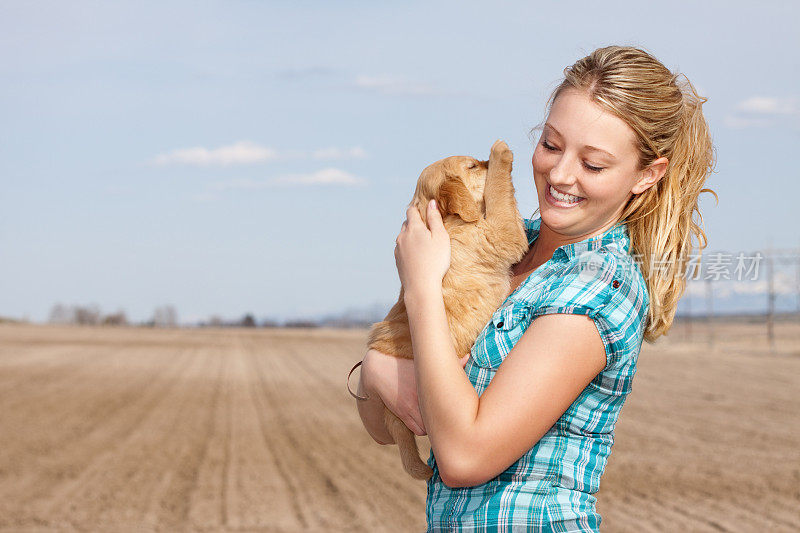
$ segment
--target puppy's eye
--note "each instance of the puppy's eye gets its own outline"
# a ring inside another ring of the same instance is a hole
[[[474,161],[469,162],[467,166],[468,169],[471,169],[476,167],[477,166],[477,162],[473,160]]]

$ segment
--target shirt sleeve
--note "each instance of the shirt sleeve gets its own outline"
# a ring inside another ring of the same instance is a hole
[[[602,249],[582,253],[565,265],[562,273],[551,281],[539,303],[531,309],[532,317],[555,313],[587,315],[593,320],[604,345],[606,356],[606,369],[623,363],[628,358],[638,354],[643,334],[643,321],[646,315],[646,291],[638,269],[632,261],[625,260],[613,252]]]

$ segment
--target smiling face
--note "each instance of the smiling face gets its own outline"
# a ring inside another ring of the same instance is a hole
[[[617,222],[625,205],[632,194],[641,193],[658,180],[653,178],[657,173],[640,170],[635,133],[624,121],[608,112],[587,97],[584,92],[568,88],[560,94],[553,103],[547,120],[532,157],[532,164],[542,223],[565,239],[578,240],[600,233]]]

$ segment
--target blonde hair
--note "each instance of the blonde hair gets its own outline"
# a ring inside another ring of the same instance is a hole
[[[701,106],[708,99],[698,95],[694,87],[685,75],[673,73],[646,51],[634,47],[609,46],[598,49],[564,69],[565,78],[553,92],[547,102],[548,110],[562,91],[569,89],[580,89],[595,102],[627,123],[636,134],[640,171],[662,156],[669,160],[665,174],[657,183],[641,193],[632,196],[625,207],[620,220],[627,224],[633,254],[640,259],[640,267],[649,292],[649,307],[645,338],[650,343],[668,331],[672,324],[678,301],[685,290],[687,261],[693,249],[692,237],[696,238],[698,251],[708,246],[697,201],[701,192],[709,192],[717,198],[715,191],[702,188],[715,163],[715,150]],[[678,76],[683,76],[685,83],[678,84]]]

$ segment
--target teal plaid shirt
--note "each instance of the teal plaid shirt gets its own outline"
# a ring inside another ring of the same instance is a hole
[[[648,299],[646,284],[630,252],[630,242],[625,225],[619,224],[600,235],[556,249],[551,259],[532,272],[493,314],[489,322],[477,338],[464,371],[480,396],[485,390],[504,359],[537,316],[554,313],[582,314],[593,318],[605,347],[607,364],[541,439],[527,452],[497,477],[477,486],[451,488],[443,483],[432,450],[428,462],[434,473],[427,483],[426,511],[428,531],[598,531],[601,519],[595,508],[595,497],[614,439],[614,427],[623,404],[631,389],[646,322]],[[522,219],[530,245],[539,235],[540,219]]]

